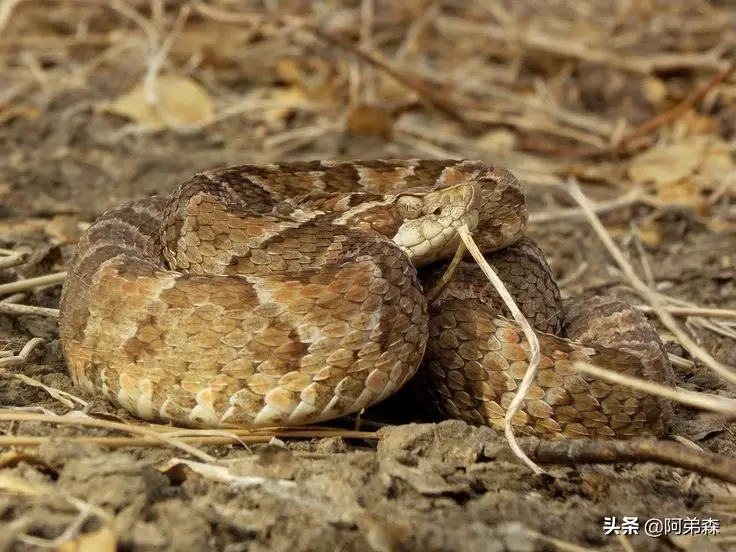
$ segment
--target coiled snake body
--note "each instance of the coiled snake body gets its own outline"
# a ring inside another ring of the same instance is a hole
[[[463,263],[441,295],[429,306],[424,291],[442,270],[442,261],[453,255],[459,242],[457,228],[466,223],[540,334],[543,356],[541,371],[515,422],[522,431],[550,438],[577,437],[607,438],[662,434],[672,413],[668,402],[574,373],[571,360],[582,358],[613,369],[672,384],[672,371],[656,334],[641,315],[620,302],[604,298],[588,298],[564,305],[539,248],[524,236],[527,217],[524,195],[518,182],[507,170],[471,161],[386,160],[366,162],[305,162],[231,167],[195,175],[170,195],[140,200],[103,214],[83,235],[63,289],[60,320],[61,343],[73,380],[145,419],[208,427],[289,425],[319,422],[356,412],[391,396],[415,375],[433,403],[449,416],[498,426],[526,368],[528,349],[517,325],[505,317],[498,301],[473,263]],[[584,344],[557,336],[565,331]]]

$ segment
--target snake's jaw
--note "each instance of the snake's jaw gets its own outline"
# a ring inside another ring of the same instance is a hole
[[[478,226],[481,201],[481,189],[476,183],[465,183],[422,194],[422,214],[416,218],[405,220],[392,239],[409,257],[415,266],[421,266],[453,255],[460,240],[458,230],[464,224],[472,231]]]

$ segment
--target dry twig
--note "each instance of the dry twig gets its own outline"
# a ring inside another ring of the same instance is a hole
[[[621,154],[633,149],[636,141],[668,123],[682,116],[719,84],[723,83],[733,71],[733,66],[729,64],[707,82],[692,93],[679,104],[673,108],[653,118],[642,125],[635,130],[616,141],[612,142],[610,146],[603,148],[589,148],[565,149],[546,153],[553,153],[560,156],[581,157],[614,153]]]
[[[726,366],[719,362],[701,347],[682,330],[672,316],[663,306],[658,295],[651,290],[635,273],[593,210],[589,202],[575,181],[570,179],[568,191],[584,211],[589,222],[607,249],[627,278],[635,291],[643,297],[648,302],[667,329],[673,333],[681,344],[689,353],[728,381],[736,384],[736,375]]]
[[[521,32],[488,22],[479,23],[460,18],[444,15],[437,18],[435,24],[443,31],[463,36],[470,34],[482,35],[492,39],[501,41],[510,46],[506,49],[512,53],[516,44],[531,50],[536,50],[548,55],[552,54],[573,59],[605,65],[626,71],[643,74],[689,68],[702,70],[707,69],[722,71],[728,62],[712,54],[661,54],[633,55],[594,47],[581,41],[571,40],[571,36],[552,36],[532,26],[525,32]]]
[[[730,309],[695,307],[665,306],[662,308],[674,316],[692,316],[714,318],[719,318],[736,319],[736,310]],[[654,308],[648,305],[636,305],[635,308],[641,312],[646,313],[655,313]]]
[[[0,421],[35,422],[93,427],[126,432],[164,442],[168,445],[178,448],[205,462],[218,463],[217,459],[177,439],[162,433],[158,433],[141,426],[119,423],[79,416],[52,416],[37,414],[6,412],[0,412]]]
[[[691,449],[674,442],[645,440],[639,441],[605,441],[583,440],[547,441],[535,440],[524,444],[524,449],[531,458],[541,463],[567,464],[600,463],[635,463],[652,462],[684,469],[730,483],[736,483],[736,460],[725,456],[706,453]]]
[[[53,398],[61,403],[66,407],[71,409],[79,405],[83,407],[87,407],[87,402],[71,394],[50,386],[44,384],[24,374],[12,373],[5,374],[7,368],[24,364],[35,348],[44,343],[44,339],[36,337],[28,341],[17,355],[11,355],[0,358],[0,377],[4,376],[19,380],[27,385],[43,389]]]
[[[23,251],[19,252],[16,252],[6,256],[0,256],[0,270],[10,268],[21,265],[26,261],[29,255],[28,251]]]
[[[45,341],[41,338],[36,337],[28,341],[17,355],[0,358],[0,373],[5,369],[9,367],[20,365],[26,362],[28,358],[35,348],[42,344]],[[0,306],[2,306],[1,302]]]
[[[45,275],[12,282],[0,285],[0,295],[12,294],[44,286],[59,284],[63,282],[66,276],[66,272],[60,272],[58,273]]]
[[[465,224],[457,230],[464,244],[506,305],[515,320],[520,326],[529,344],[530,352],[527,370],[524,377],[507,409],[504,419],[504,429],[507,440],[511,448],[518,457],[537,474],[544,473],[541,469],[529,459],[519,446],[513,432],[513,420],[516,414],[520,409],[525,398],[535,379],[539,369],[541,356],[539,342],[534,331],[501,280],[485,259],[473,240],[469,230]]]
[[[597,203],[591,208],[598,214],[611,212],[623,207],[627,207],[635,204],[642,200],[645,194],[641,187],[633,187],[625,194],[608,201]],[[553,211],[547,211],[531,213],[529,217],[529,223],[536,224],[564,220],[585,220],[585,215],[582,209],[576,208],[570,208]]]
[[[403,85],[417,93],[419,99],[429,106],[436,109],[451,119],[457,122],[470,132],[475,132],[479,126],[465,118],[448,99],[437,93],[425,82],[420,78],[405,71],[400,70],[392,65],[389,61],[375,51],[369,51],[340,38],[329,35],[320,31],[315,30],[311,33],[331,45],[340,47],[382,70]]]
[[[686,405],[723,414],[736,419],[736,400],[683,389],[677,389],[638,378],[615,372],[581,361],[577,361],[572,364],[575,370],[586,373],[603,380],[667,398]]]
[[[457,268],[462,261],[466,251],[466,247],[463,241],[460,241],[455,254],[453,258],[440,278],[431,289],[427,290],[426,295],[428,304],[431,304],[441,293],[453,277]]]
[[[22,305],[10,302],[0,301],[0,314],[27,315],[37,315],[55,318],[59,318],[59,310],[50,308],[26,305]]]

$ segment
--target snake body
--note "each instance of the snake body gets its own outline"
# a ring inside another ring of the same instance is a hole
[[[60,322],[62,348],[74,383],[102,395],[143,419],[200,427],[299,425],[337,418],[376,404],[399,390],[418,372],[431,401],[449,416],[498,426],[526,368],[528,351],[519,328],[507,316],[475,266],[464,262],[438,298],[429,305],[423,289],[432,282],[459,244],[458,227],[467,225],[540,333],[544,361],[537,381],[515,423],[526,432],[553,438],[588,436],[602,438],[663,433],[672,411],[668,403],[629,389],[607,384],[573,373],[571,361],[579,357],[618,370],[672,384],[672,371],[657,336],[643,317],[621,302],[601,299],[590,309],[590,300],[564,305],[539,248],[524,235],[528,213],[520,183],[506,170],[473,161],[382,160],[357,162],[304,162],[230,167],[196,174],[170,195],[134,201],[104,214],[83,234],[62,292]]]

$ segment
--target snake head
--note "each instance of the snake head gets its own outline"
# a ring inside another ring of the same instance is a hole
[[[393,205],[395,215],[400,221],[400,225],[392,239],[410,258],[415,266],[421,266],[453,255],[459,242],[458,228],[466,224],[471,231],[475,229],[478,223],[481,204],[481,190],[477,182],[466,182],[461,184],[440,188],[417,188],[396,195]]]

